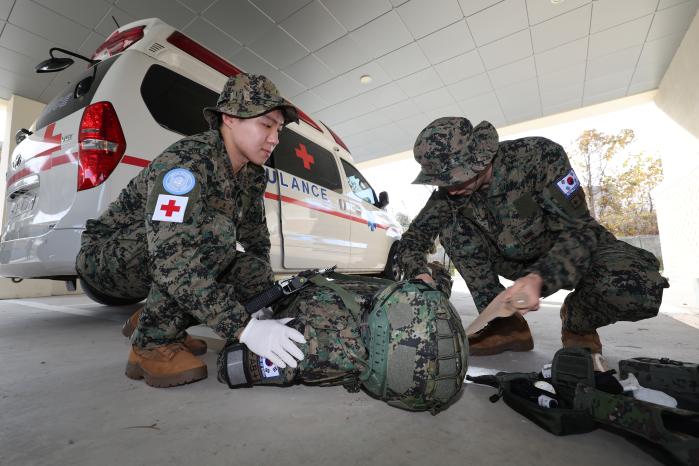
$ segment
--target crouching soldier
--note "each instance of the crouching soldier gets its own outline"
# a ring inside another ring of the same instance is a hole
[[[635,321],[655,316],[661,303],[663,289],[670,285],[659,273],[659,263],[651,253],[620,241],[590,216],[581,185],[562,146],[544,138],[534,137],[500,142],[495,128],[485,120],[474,128],[467,118],[445,117],[433,121],[417,136],[413,155],[422,168],[414,183],[438,186],[402,238],[398,252],[399,262],[408,276],[430,280],[425,263],[425,253],[437,236],[465,281],[480,313],[502,291],[504,300],[523,293],[523,302],[516,303],[524,312],[538,310],[540,297],[549,295],[561,289],[576,290],[567,296],[561,309],[563,346],[583,346],[599,354],[603,348],[596,329],[620,320]],[[471,355],[492,355],[508,350],[525,351],[534,348],[529,326],[519,312],[510,317],[497,320],[469,339]],[[498,275],[515,281],[505,292]]]
[[[91,295],[125,302],[146,299],[144,309],[132,317],[125,326],[126,335],[133,332],[126,371],[127,376],[157,387],[168,387],[197,381],[207,376],[206,365],[191,352],[205,352],[204,343],[188,336],[185,331],[190,326],[205,323],[224,339],[231,340],[239,337],[268,357],[277,357],[268,352],[271,347],[291,347],[294,355],[284,352],[280,364],[295,364],[302,354],[289,340],[304,341],[302,335],[279,321],[250,319],[241,302],[272,285],[270,246],[263,201],[266,179],[263,166],[279,141],[279,132],[289,122],[298,121],[296,109],[281,97],[274,84],[263,76],[240,73],[228,80],[215,106],[203,110],[211,130],[179,140],[152,161],[150,165],[132,180],[99,219],[87,221],[76,266],[85,289]],[[236,243],[242,244],[245,253],[236,251]]]

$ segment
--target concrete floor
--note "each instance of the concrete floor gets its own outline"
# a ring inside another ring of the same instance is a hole
[[[83,296],[58,297],[0,301],[0,465],[125,465],[189,464],[290,465],[453,465],[460,464],[572,465],[658,464],[656,460],[617,435],[601,430],[579,436],[553,437],[501,403],[491,404],[488,400],[494,389],[468,384],[457,404],[436,416],[397,410],[362,393],[350,394],[340,387],[324,388],[301,387],[230,390],[215,379],[216,355],[212,350],[204,358],[211,374],[207,380],[181,387],[160,390],[126,378],[123,373],[129,345],[119,332],[122,323],[136,307],[112,308],[96,305]],[[699,361],[699,330],[665,314],[653,319],[636,323],[621,323],[600,331],[608,358],[615,368],[619,359],[637,356],[667,357],[687,361]],[[539,370],[559,347],[560,323],[557,312],[562,296],[555,295],[544,302],[541,311],[527,315],[535,340],[535,351],[469,359],[472,367],[524,371]],[[452,299],[467,324],[476,315],[473,303],[461,286]],[[209,336],[208,329],[195,328],[190,333]],[[684,310],[685,322],[693,323],[691,312]]]

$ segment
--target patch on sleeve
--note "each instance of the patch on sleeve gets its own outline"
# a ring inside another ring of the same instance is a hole
[[[153,221],[161,221],[183,223],[185,213],[189,198],[184,196],[175,196],[163,194],[159,194],[156,203],[152,218]]]
[[[194,175],[188,170],[184,168],[177,168],[169,170],[164,176],[162,183],[164,188],[168,193],[179,196],[189,193],[194,187],[196,183]]]
[[[279,368],[267,358],[260,356],[259,359],[259,363],[261,371],[262,378],[271,378],[280,376]]]
[[[572,168],[571,168],[569,172],[563,177],[557,181],[556,180],[556,185],[561,192],[569,199],[580,187],[580,182],[577,176]]]

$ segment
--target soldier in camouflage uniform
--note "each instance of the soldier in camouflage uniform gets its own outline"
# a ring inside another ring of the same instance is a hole
[[[145,307],[125,324],[126,335],[133,331],[126,373],[131,378],[145,378],[148,385],[164,387],[192,382],[207,377],[206,365],[191,353],[193,349],[201,351],[202,343],[189,337],[185,331],[189,326],[205,323],[224,339],[233,339],[247,332],[258,346],[259,353],[278,360],[277,355],[267,355],[274,344],[293,345],[285,340],[303,338],[278,321],[271,320],[253,330],[256,319],[250,319],[241,302],[271,285],[270,244],[263,202],[266,178],[263,166],[277,144],[282,127],[292,121],[298,121],[296,108],[280,96],[273,83],[264,76],[240,73],[228,80],[215,106],[203,109],[211,130],[181,139],[169,147],[134,178],[100,217],[87,222],[76,266],[78,273],[87,288],[109,297],[134,301],[145,298]],[[280,363],[295,364],[294,359],[285,353]],[[236,242],[244,247],[245,253],[236,250]]]
[[[540,297],[549,295],[561,289],[576,290],[567,296],[561,310],[563,346],[584,346],[599,354],[602,348],[596,329],[620,320],[635,321],[657,315],[667,281],[658,273],[659,263],[651,253],[620,241],[590,216],[583,190],[563,148],[549,139],[532,137],[500,142],[495,128],[485,120],[475,127],[464,117],[444,117],[431,122],[418,136],[414,148],[414,157],[423,168],[414,183],[438,186],[402,238],[398,251],[399,261],[407,275],[428,280],[425,253],[437,236],[465,281],[480,313],[501,291],[506,299],[524,293],[523,312],[538,309]],[[471,355],[496,354],[506,350],[525,351],[533,348],[532,334],[520,313],[508,318],[498,319],[470,339]],[[506,291],[499,281],[499,275],[515,281]]]

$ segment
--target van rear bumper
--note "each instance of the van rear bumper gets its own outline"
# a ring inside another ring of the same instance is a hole
[[[80,247],[80,237],[83,229],[57,229],[40,236],[7,241],[0,243],[0,276],[26,278],[43,278],[73,276],[77,275],[75,268],[75,260]]]

